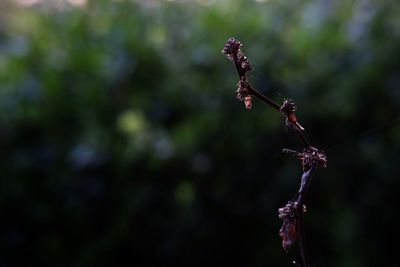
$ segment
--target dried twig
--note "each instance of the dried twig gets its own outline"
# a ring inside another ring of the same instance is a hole
[[[290,201],[283,207],[278,210],[279,218],[283,219],[283,224],[279,234],[282,239],[282,245],[285,251],[292,247],[296,240],[298,240],[302,259],[304,267],[310,267],[308,253],[306,246],[304,228],[303,224],[304,220],[303,218],[306,211],[305,200],[312,177],[316,170],[322,167],[326,167],[327,160],[326,155],[315,147],[311,146],[304,133],[305,129],[298,121],[295,115],[296,107],[294,101],[290,99],[285,99],[282,105],[279,105],[275,102],[252,87],[248,80],[246,75],[252,68],[250,62],[241,50],[242,44],[236,38],[229,38],[222,51],[234,64],[239,77],[239,81],[237,85],[237,98],[245,103],[246,109],[251,109],[253,96],[257,98],[282,114],[285,118],[284,122],[287,127],[292,129],[296,132],[305,148],[301,153],[290,149],[283,149],[283,152],[292,155],[301,160],[303,171],[299,190],[292,201]]]

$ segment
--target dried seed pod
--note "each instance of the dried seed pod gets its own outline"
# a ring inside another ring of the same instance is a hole
[[[252,108],[252,97],[251,95],[247,95],[244,97],[244,101],[246,109],[248,109],[248,110]]]
[[[304,131],[305,129],[305,128],[301,126],[298,122],[296,117],[294,113],[293,113],[286,117],[285,121],[285,125],[288,127],[292,128],[299,131]]]
[[[297,204],[298,203],[289,201],[286,205],[278,210],[278,214],[280,219],[284,221],[282,226],[280,230],[279,231],[279,235],[282,239],[282,246],[286,252],[292,247],[295,242],[297,238],[297,223],[299,218],[298,215]]]
[[[282,239],[282,245],[283,249],[287,252],[293,245],[296,241],[297,237],[297,230],[296,223],[297,219],[288,220],[290,219],[286,220],[285,220],[283,224],[281,229],[279,231],[279,235]]]

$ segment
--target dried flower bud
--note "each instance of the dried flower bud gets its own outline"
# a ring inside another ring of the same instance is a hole
[[[243,53],[239,50],[237,54],[238,54],[238,62],[243,70],[243,71],[247,72],[245,71],[249,71],[253,68],[252,67],[249,60],[247,58]]]
[[[233,37],[232,37],[228,39],[228,40],[225,44],[223,49],[221,52],[227,56],[230,60],[233,60],[235,55],[237,54],[239,50],[242,45],[240,41],[239,41]]]
[[[238,83],[237,86],[237,91],[236,89],[237,95],[237,99],[243,101],[246,96],[249,95],[248,88],[248,83],[246,79],[242,78],[241,78]]]
[[[283,152],[294,156],[301,160],[303,168],[303,170],[308,170],[312,167],[320,168],[322,167],[326,167],[327,165],[327,158],[325,153],[312,146],[309,146],[302,151],[304,152],[298,152],[293,150],[287,149],[283,149]]]
[[[285,99],[280,109],[280,112],[286,117],[285,121],[285,125],[298,131],[303,131],[306,129],[305,128],[301,126],[298,122],[296,117],[294,113],[297,109],[293,100],[289,99]]]
[[[237,66],[238,70],[240,76],[244,76],[246,72],[251,70],[252,68],[250,62],[240,49],[242,46],[241,42],[236,39],[232,37],[226,42],[222,51],[223,54],[227,55],[228,58],[232,61],[234,61],[236,66]]]
[[[310,146],[306,148],[305,148],[301,154],[301,157],[303,169],[308,169],[314,166],[318,168],[325,167],[327,166],[327,159],[326,155],[323,151],[319,151],[317,148]]]
[[[250,93],[249,92],[248,87],[249,85],[247,80],[243,77],[242,77],[239,81],[237,85],[237,91],[236,89],[237,94],[237,98],[245,103],[246,109],[251,109],[252,105],[252,97]]]
[[[291,99],[284,99],[284,101],[280,109],[280,111],[284,114],[290,114],[297,110],[297,109],[293,100]]]

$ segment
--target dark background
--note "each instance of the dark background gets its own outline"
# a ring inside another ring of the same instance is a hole
[[[301,168],[299,161],[281,154],[281,148],[301,149],[301,144],[293,132],[285,129],[281,115],[257,100],[250,111],[246,111],[243,104],[235,98],[237,78],[233,65],[220,51],[228,38],[234,36],[244,43],[244,50],[255,69],[250,73],[253,86],[279,103],[288,97],[293,98],[299,108],[297,113],[312,143],[328,153],[328,167],[317,172],[310,189],[306,217],[307,238],[313,266],[398,266],[400,130],[400,5],[397,0],[232,1],[213,0],[162,1],[0,0],[0,266],[88,266],[290,266],[291,261],[300,259],[297,246],[287,254],[283,251],[278,233],[281,223],[276,211],[298,190]]]

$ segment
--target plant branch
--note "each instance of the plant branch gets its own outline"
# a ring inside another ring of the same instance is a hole
[[[230,38],[226,43],[222,51],[234,64],[239,77],[237,92],[237,98],[242,101],[244,101],[247,109],[251,109],[252,105],[252,96],[257,98],[282,114],[285,118],[285,123],[287,127],[294,129],[305,147],[311,146],[304,133],[304,128],[298,122],[294,112],[296,109],[294,102],[290,99],[285,99],[283,104],[281,106],[251,86],[246,75],[252,68],[250,62],[241,50],[242,44],[236,38]]]
[[[304,267],[310,267],[308,252],[306,245],[304,223],[304,215],[306,211],[305,201],[311,181],[312,177],[318,168],[326,167],[327,159],[325,153],[310,145],[312,144],[306,139],[305,130],[298,121],[295,115],[296,107],[293,100],[289,99],[285,99],[282,105],[279,105],[269,98],[252,87],[249,82],[246,75],[252,68],[250,62],[241,50],[242,44],[236,38],[229,38],[222,51],[234,64],[239,77],[239,81],[237,85],[237,98],[245,103],[246,109],[251,109],[253,96],[257,98],[277,111],[284,116],[286,126],[294,130],[305,147],[301,153],[290,149],[283,149],[284,153],[292,155],[301,161],[303,169],[303,173],[301,178],[300,187],[293,201],[289,201],[286,205],[278,210],[279,217],[284,221],[279,233],[282,239],[282,246],[286,252],[298,239],[302,259]]]

